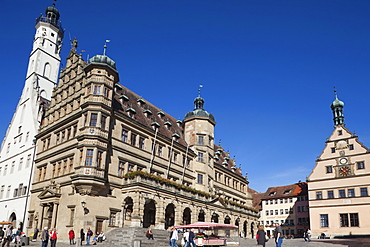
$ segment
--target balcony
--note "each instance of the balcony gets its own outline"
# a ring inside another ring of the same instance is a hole
[[[85,195],[99,195],[99,194],[105,186],[106,179],[104,178],[105,172],[101,169],[96,167],[88,166],[80,166],[75,169],[75,173],[71,176],[72,184],[75,185],[76,191],[78,193]]]
[[[55,19],[48,18],[42,15],[36,19],[36,25],[39,21],[40,22],[48,23],[54,26],[59,29],[59,30],[62,34],[62,36],[64,35],[64,31],[62,27],[62,23],[59,21],[58,21]]]

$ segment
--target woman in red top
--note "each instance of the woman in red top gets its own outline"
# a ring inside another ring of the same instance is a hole
[[[75,234],[73,229],[71,229],[68,234],[69,235],[70,245],[74,245],[75,244],[74,240],[75,238]]]
[[[55,228],[54,227],[50,233],[50,235],[51,247],[55,247],[56,245],[57,237],[57,233]]]

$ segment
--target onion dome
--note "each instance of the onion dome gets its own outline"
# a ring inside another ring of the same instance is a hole
[[[199,96],[194,99],[194,106],[195,106],[193,111],[188,112],[185,116],[184,120],[186,120],[195,117],[207,118],[213,122],[214,123],[215,123],[215,119],[213,115],[213,114],[206,112],[203,107],[204,105],[204,99],[201,97]]]
[[[335,98],[335,99],[331,105],[330,107],[331,107],[333,113],[333,117],[334,123],[335,126],[344,125],[344,117],[343,112],[344,102],[340,101],[338,98],[336,90],[334,90]]]

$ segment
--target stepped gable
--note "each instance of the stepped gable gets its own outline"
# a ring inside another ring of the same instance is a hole
[[[214,144],[214,154],[215,152],[214,160],[214,164],[220,165],[221,166],[241,176],[242,176],[242,174],[241,169],[236,167],[234,159],[230,158],[230,156],[229,152],[225,152],[223,148],[219,145]]]
[[[166,137],[172,139],[173,134],[178,136],[177,142],[184,146],[188,146],[184,139],[183,130],[181,121],[174,118],[173,117],[135,93],[122,85],[117,83],[114,97],[117,102],[119,102],[119,106],[115,105],[115,110],[128,117],[129,117],[128,112],[130,111],[134,113],[132,119],[152,130],[154,125],[160,126],[158,130],[158,134]]]
[[[285,198],[295,197],[304,194],[308,195],[307,194],[307,183],[305,182],[301,182],[299,183],[285,186],[275,187],[269,187],[262,197],[262,199],[272,199]]]

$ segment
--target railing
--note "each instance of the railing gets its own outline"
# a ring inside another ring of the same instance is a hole
[[[79,168],[75,170],[75,172],[77,175],[92,176],[98,177],[100,178],[104,178],[104,171],[96,168],[97,167],[85,166],[83,167],[79,167]]]
[[[59,21],[58,21],[55,19],[48,18],[42,15],[36,19],[36,24],[41,21],[42,22],[49,23],[58,28],[63,35],[64,33],[64,31],[62,27],[62,23]]]

